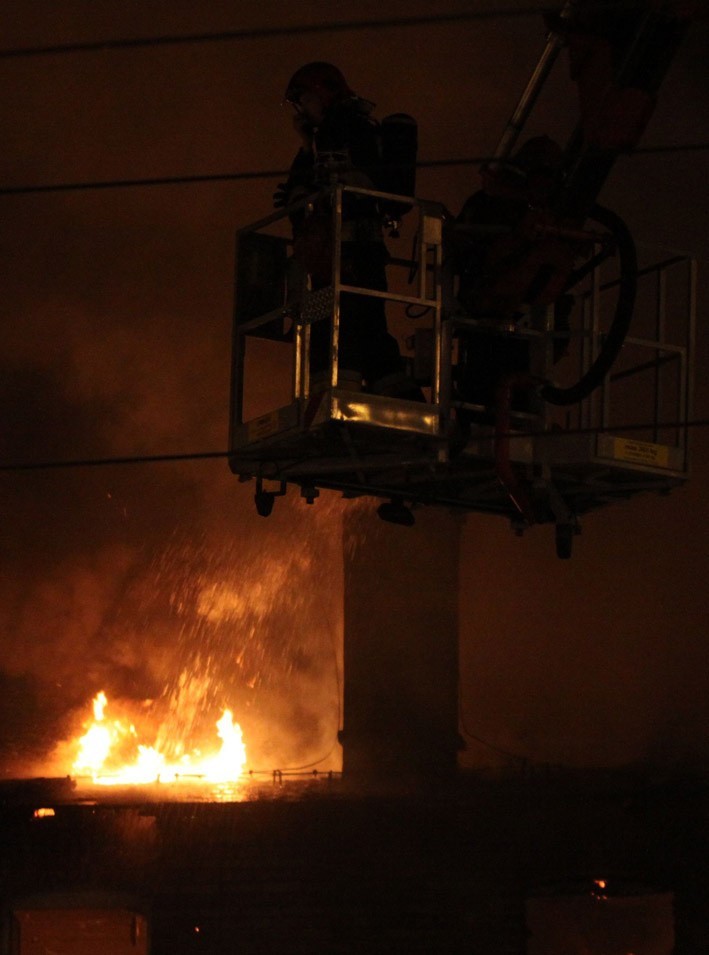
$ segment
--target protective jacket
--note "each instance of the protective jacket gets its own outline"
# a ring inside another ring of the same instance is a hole
[[[312,149],[301,148],[293,161],[287,182],[283,186],[282,204],[287,205],[334,182],[370,189],[383,189],[379,126],[371,116],[373,104],[356,96],[349,96],[331,104],[317,128],[313,130]],[[339,352],[341,369],[355,370],[371,387],[393,375],[397,382],[403,381],[403,365],[397,342],[387,331],[384,302],[380,299],[344,292],[341,299],[341,314]],[[386,290],[386,266],[388,255],[382,236],[381,213],[374,197],[345,194],[343,202],[343,220],[340,275],[347,284],[382,291]],[[332,272],[331,210],[327,204],[308,212],[301,210],[291,215],[296,258],[311,278],[312,289],[330,284]],[[316,373],[328,365],[329,341],[324,323],[315,323],[311,335],[311,371]]]

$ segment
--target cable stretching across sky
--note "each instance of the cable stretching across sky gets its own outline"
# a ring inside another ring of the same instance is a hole
[[[40,471],[92,467],[116,466],[161,463],[173,463],[222,459],[228,458],[231,452],[226,450],[187,452],[169,454],[131,455],[102,458],[60,459],[31,462],[0,463],[0,472]],[[609,433],[616,434],[631,431],[658,429],[659,430],[709,427],[709,419],[695,419],[687,422],[661,422],[655,426],[653,422],[634,423],[609,427],[573,428],[564,430],[563,435],[598,434]],[[558,437],[558,432],[544,432],[526,431],[501,434],[512,440],[525,440],[530,437]]]
[[[143,178],[36,184],[0,187],[0,196],[5,196],[128,188],[151,188],[160,186],[183,185],[196,185],[223,182],[280,178],[288,174],[288,170],[256,170],[250,171]],[[709,142],[646,147],[635,149],[629,158],[638,155],[655,155],[705,151],[709,150]],[[421,161],[416,164],[417,168],[421,169],[468,165],[481,165],[492,160],[492,156],[477,156]]]
[[[496,20],[538,16],[551,12],[559,7],[550,3],[519,8],[513,6],[504,8],[494,7],[479,10],[451,12],[416,16],[312,23],[273,27],[258,27],[191,34],[131,38],[127,37],[101,40],[0,49],[0,59],[15,59],[32,57],[84,53],[106,52],[123,49],[140,49],[191,44],[256,40],[312,34],[346,32],[358,30],[404,28],[422,26],[432,26],[486,20]],[[637,0],[598,0],[590,5],[599,9],[637,6]]]

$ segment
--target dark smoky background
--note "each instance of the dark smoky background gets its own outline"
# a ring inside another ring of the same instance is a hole
[[[339,765],[342,603],[341,516],[348,503],[326,493],[310,508],[291,491],[266,521],[253,511],[253,485],[241,484],[220,459],[2,472],[0,479],[0,762],[5,775],[42,765],[59,741],[76,732],[96,691],[142,706],[152,730],[198,736],[229,705],[243,727],[251,766]],[[297,145],[281,98],[290,73],[309,59],[336,61],[358,93],[377,102],[377,116],[408,111],[419,119],[422,160],[483,156],[491,152],[545,41],[539,14],[411,26],[301,33],[288,28],[335,21],[331,4],[170,2],[136,4],[5,0],[0,15],[3,49],[111,39],[272,28],[283,32],[240,40],[9,58],[2,60],[0,187],[286,169]],[[268,214],[277,176],[267,179],[0,196],[1,303],[0,460],[6,464],[223,451],[227,442],[235,229]],[[537,528],[519,541],[498,520],[472,515],[465,518],[460,567],[462,717],[469,741],[465,764],[540,762],[597,765],[644,762],[659,770],[705,766],[708,753],[706,429],[695,429],[693,480],[669,498],[642,498],[587,517],[572,562],[557,562],[548,529]],[[649,258],[660,245],[695,253],[706,273],[708,200],[705,151],[644,153],[618,162],[601,199],[625,218]],[[707,19],[698,19],[667,79],[643,146],[708,142]],[[576,120],[576,96],[561,63],[528,130],[564,138]],[[418,192],[457,211],[479,182],[474,165],[420,170]],[[700,284],[695,418],[707,418],[706,276]],[[385,13],[392,18],[432,14],[430,3],[393,1]],[[379,3],[355,0],[342,17],[354,21],[382,17]],[[449,1],[444,12],[492,10],[495,4]],[[533,5],[506,3],[508,15]],[[406,561],[406,529],[401,529],[401,560]]]

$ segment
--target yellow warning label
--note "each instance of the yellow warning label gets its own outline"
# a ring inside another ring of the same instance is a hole
[[[248,422],[248,441],[251,442],[261,440],[274,434],[279,431],[279,414],[277,410],[263,415]]]
[[[654,467],[669,467],[669,448],[663,445],[616,437],[613,441],[613,459]]]

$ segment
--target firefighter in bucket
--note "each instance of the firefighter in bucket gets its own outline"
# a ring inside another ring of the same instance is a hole
[[[374,104],[354,94],[338,67],[324,62],[312,62],[298,69],[287,85],[284,100],[294,108],[293,126],[300,140],[300,148],[294,159],[286,182],[279,185],[274,197],[275,208],[285,207],[333,182],[382,191],[398,192],[390,170],[382,158],[382,126],[371,116]],[[422,400],[420,389],[407,377],[397,341],[387,330],[384,299],[343,292],[340,303],[339,380],[343,387],[401,398]],[[374,197],[344,194],[341,271],[343,283],[379,291],[387,289],[386,269],[388,254],[381,231],[385,211]],[[330,285],[332,272],[331,208],[316,206],[291,215],[295,258],[299,267],[309,275],[312,290]],[[325,384],[330,344],[329,322],[314,322],[311,333],[311,371],[314,387]],[[413,180],[414,168],[412,163],[408,175]],[[413,194],[412,185],[406,194]]]

